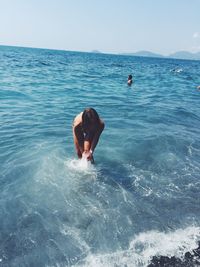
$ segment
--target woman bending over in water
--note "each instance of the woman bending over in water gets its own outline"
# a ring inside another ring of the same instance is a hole
[[[94,163],[93,153],[98,142],[99,138],[101,134],[104,129],[104,123],[100,118],[98,114],[95,109],[91,108],[87,108],[82,112],[75,117],[73,124],[73,134],[74,142],[77,154],[79,158],[86,157],[88,161],[91,161],[91,163]]]

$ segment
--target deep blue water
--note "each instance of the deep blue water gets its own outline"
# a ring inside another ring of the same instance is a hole
[[[27,266],[99,266],[132,267],[147,266],[153,255],[170,255],[183,256],[185,251],[195,248],[200,237],[200,92],[197,88],[200,83],[200,61],[192,61],[146,58],[101,54],[84,53],[0,46],[0,204],[0,267]],[[105,122],[106,126],[95,152],[95,166],[86,166],[77,159],[74,149],[71,127],[73,118],[86,107],[94,107]],[[133,74],[134,82],[130,88],[126,83],[128,74]]]

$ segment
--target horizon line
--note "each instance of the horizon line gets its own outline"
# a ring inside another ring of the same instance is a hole
[[[71,50],[70,50],[55,48],[36,47],[31,46],[11,45],[0,44],[1,47],[11,47],[22,48],[31,49],[46,50],[59,51],[68,52],[87,53],[106,54],[110,55],[129,56],[153,58],[166,58],[172,59],[187,60],[200,60],[200,59],[191,59],[177,58],[169,57],[172,55],[181,52],[185,52],[190,54],[193,55],[199,54],[200,52],[192,52],[185,50],[180,50],[167,55],[165,55],[155,52],[153,52],[149,50],[139,50],[135,52],[104,52],[100,50],[96,49],[94,49],[90,51]],[[137,55],[137,53],[141,53],[141,52],[145,53],[146,52],[150,53],[155,54],[155,57],[153,55],[151,56],[147,56]]]

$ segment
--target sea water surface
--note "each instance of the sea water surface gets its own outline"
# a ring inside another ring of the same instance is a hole
[[[114,55],[34,49],[0,46],[0,266],[6,267],[43,266],[107,266],[134,267],[147,266],[154,255],[183,256],[185,252],[195,248],[200,237],[200,92],[197,88],[200,83],[200,61],[191,61],[134,57]],[[96,165],[88,165],[77,159],[74,149],[71,125],[74,117],[86,107],[94,107],[105,122],[105,128],[94,154]],[[127,77],[130,73],[134,76],[134,82],[131,87],[127,86]]]

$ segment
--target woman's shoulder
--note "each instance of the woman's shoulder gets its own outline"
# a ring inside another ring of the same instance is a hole
[[[80,113],[74,118],[73,125],[75,127],[81,124],[79,123],[82,123],[82,116],[83,112]]]

